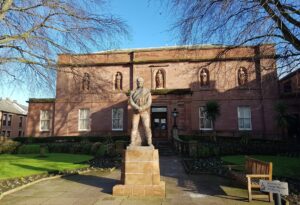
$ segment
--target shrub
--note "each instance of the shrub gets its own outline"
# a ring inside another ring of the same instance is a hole
[[[48,146],[49,152],[54,153],[70,153],[70,143],[51,143],[47,144]]]
[[[38,144],[31,144],[29,145],[21,145],[18,149],[18,154],[40,154],[40,145]],[[48,153],[48,147],[45,148],[45,153]]]
[[[61,136],[41,137],[18,137],[14,138],[14,141],[17,141],[23,143],[21,144],[42,143],[73,143],[77,142],[78,143],[83,141],[84,143],[91,142],[104,142],[110,140],[114,141],[118,140],[122,140],[129,141],[129,137],[128,135],[110,136],[104,135],[102,136]]]
[[[107,154],[107,145],[101,144],[97,151],[95,155],[98,157],[101,157]]]
[[[91,154],[96,155],[96,154],[102,143],[100,142],[96,142],[92,144],[90,152]]]
[[[20,143],[19,142],[15,142],[11,140],[7,140],[3,142],[0,145],[0,154],[4,154],[15,153],[17,149],[20,145]]]

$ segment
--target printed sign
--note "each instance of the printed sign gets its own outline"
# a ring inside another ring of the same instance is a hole
[[[285,182],[275,181],[260,180],[259,182],[260,188],[261,191],[266,192],[277,193],[283,195],[288,195],[288,183]]]

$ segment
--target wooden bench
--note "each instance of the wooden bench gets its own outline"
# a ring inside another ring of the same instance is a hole
[[[259,198],[265,197],[265,194],[252,194],[252,190],[254,189],[258,189],[260,188],[259,184],[259,180],[261,179],[268,180],[272,181],[272,177],[273,167],[272,162],[266,162],[252,158],[246,156],[245,165],[245,172],[243,173],[239,173],[234,171],[230,173],[232,173],[235,179],[237,179],[242,182],[247,184],[248,192],[248,196],[249,202],[252,201],[252,197]],[[269,201],[272,202],[273,198],[272,193],[268,193]]]

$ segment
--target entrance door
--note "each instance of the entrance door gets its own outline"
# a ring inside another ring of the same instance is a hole
[[[151,110],[151,122],[152,132],[153,138],[167,138],[168,131],[167,124],[167,108],[165,107],[152,107]]]

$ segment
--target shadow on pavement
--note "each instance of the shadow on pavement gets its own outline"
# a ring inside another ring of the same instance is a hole
[[[62,177],[63,179],[79,183],[95,187],[99,188],[101,192],[108,194],[112,194],[112,192],[113,186],[121,182],[119,181],[121,180],[117,180],[109,178],[101,177],[103,176],[88,175],[82,174],[84,175],[75,175]]]

